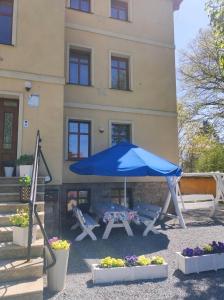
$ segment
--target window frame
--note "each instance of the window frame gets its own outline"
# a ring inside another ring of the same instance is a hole
[[[71,212],[68,209],[68,193],[71,192],[77,192],[79,196],[80,191],[81,192],[87,192],[87,202],[86,206],[89,207],[88,211],[87,209],[79,208],[83,211],[81,212],[88,212],[90,208],[91,206],[91,189],[87,188],[82,188],[84,189],[79,188],[75,189],[75,188],[73,189],[67,189],[66,192],[66,210],[67,214]],[[77,204],[78,208],[80,204],[78,203]],[[78,195],[78,200],[77,202],[79,202],[79,197]],[[81,205],[85,205],[86,204],[81,204]]]
[[[80,8],[81,6],[81,1],[83,0],[77,0],[79,1],[79,9],[78,9],[71,7],[71,1],[73,0],[68,0],[68,7],[73,10],[85,13],[92,13],[92,8],[93,4],[92,1],[94,0],[88,0],[89,2],[89,10],[87,11],[83,10]]]
[[[1,39],[0,41],[0,45],[11,46],[15,45],[15,40],[16,24],[16,20],[17,4],[17,0],[12,0],[12,6],[11,23],[11,32],[10,41],[9,43],[5,43],[1,42]]]
[[[123,57],[115,55],[112,55],[111,58],[111,89],[123,91],[129,91],[130,89],[130,77],[129,79],[130,73],[130,61],[128,57]],[[121,88],[120,79],[120,73],[122,70],[126,72],[126,82],[127,88],[125,89]],[[117,87],[113,87],[112,80],[112,69],[116,69],[118,72],[118,78]],[[127,64],[127,68],[124,69],[118,66],[119,67],[113,67],[112,65],[112,61],[115,60],[118,62],[125,62]]]
[[[68,84],[72,85],[81,86],[87,87],[92,86],[92,78],[91,74],[92,64],[92,58],[91,51],[88,49],[80,49],[72,47],[69,47],[68,56]],[[78,83],[75,83],[71,82],[70,75],[70,68],[71,61],[70,63],[71,56],[71,52],[73,51],[77,56],[79,61],[78,66]],[[82,57],[86,57],[84,56],[88,57],[88,84],[81,84],[80,81],[80,65],[81,65],[80,61]]]
[[[128,142],[133,143],[134,143],[134,123],[132,121],[120,120],[109,120],[109,147],[113,146],[112,145],[112,128],[113,124],[122,125],[129,125],[130,127],[130,141]]]
[[[113,196],[113,192],[116,191],[118,191],[118,195],[117,198],[119,199],[119,203],[117,204],[123,205],[121,199],[122,201],[122,194],[124,194],[124,190],[123,186],[122,188],[116,187],[115,188],[111,188],[111,192],[110,190],[111,196],[111,200],[114,204],[113,199],[117,197],[115,196]],[[126,195],[129,200],[128,202],[127,200],[128,208],[132,208],[133,206],[133,193],[132,188],[127,188],[126,193]],[[123,201],[124,199],[124,195],[123,196]]]
[[[125,22],[128,22],[130,19],[130,15],[129,17],[130,11],[130,7],[129,9],[130,3],[128,0],[127,1],[117,0],[110,0],[110,17],[113,19]],[[124,3],[126,7],[126,10],[125,8],[127,18],[123,19],[118,17],[119,13],[119,9],[120,11],[121,9],[118,4],[117,6],[115,3],[115,7],[117,10],[117,17],[112,16],[113,1],[117,2],[117,4],[120,3]]]
[[[71,118],[69,118],[67,124],[67,143],[66,152],[67,160],[70,161],[79,161],[86,158],[87,157],[82,158],[81,156],[80,158],[80,136],[84,135],[88,135],[89,138],[88,143],[88,157],[91,156],[91,152],[92,134],[92,122],[89,120],[83,120]],[[69,151],[69,139],[71,134],[76,135],[78,135],[78,141],[77,139],[78,145],[78,157],[76,158],[72,158]],[[76,122],[79,124],[78,127],[78,134],[74,133],[70,133],[69,128],[70,121],[71,122]],[[80,123],[88,124],[89,126],[89,130],[88,134],[80,133]]]

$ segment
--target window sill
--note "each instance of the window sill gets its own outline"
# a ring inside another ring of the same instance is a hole
[[[111,88],[109,89],[115,91],[128,92],[132,92],[135,90],[131,89],[124,90],[122,89]]]
[[[71,86],[82,87],[91,88],[92,87],[93,89],[94,85],[83,85],[71,83],[67,82],[66,85]]]
[[[109,18],[113,20],[120,21],[126,23],[132,23],[132,21],[130,20],[126,20],[115,18],[111,16]]]
[[[85,11],[78,9],[73,8],[68,6],[67,9],[74,11],[80,12],[83,13],[90,14],[91,15],[95,13],[92,11]]]
[[[14,47],[16,45],[12,43],[9,44],[3,43],[0,42],[0,46],[3,45],[3,46],[7,46]]]

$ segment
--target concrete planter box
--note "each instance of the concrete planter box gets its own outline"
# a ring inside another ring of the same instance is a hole
[[[164,263],[166,264],[160,265],[154,265],[142,266],[128,267],[106,268],[100,268],[97,264],[93,264],[92,267],[92,275],[93,283],[97,284],[102,283],[122,282],[127,281],[131,281],[144,280],[153,279],[164,278],[168,277],[168,264]]]
[[[5,178],[6,177],[12,177],[13,176],[14,168],[15,167],[4,167]]]
[[[27,247],[28,243],[28,232],[29,228],[27,227],[20,227],[14,226],[13,229],[13,244],[15,244],[23,247]],[[32,242],[33,244],[36,240],[37,230],[37,226],[35,225],[33,227]]]
[[[177,252],[176,255],[177,264],[177,268],[183,272],[184,274],[199,273],[201,272],[214,270],[216,271],[219,269],[224,269],[224,253],[216,254],[208,254],[200,256],[188,257],[183,256],[180,252]]]
[[[67,250],[54,250],[52,249],[55,255],[56,259],[56,264],[52,267],[49,269],[47,269],[47,285],[49,290],[51,291],[58,292],[64,289],[66,279],[68,262],[69,254],[69,249]],[[50,254],[47,248],[45,246],[47,263],[49,265],[52,261]]]
[[[20,165],[19,168],[19,176],[22,177],[29,176],[31,177],[32,175],[33,165]]]

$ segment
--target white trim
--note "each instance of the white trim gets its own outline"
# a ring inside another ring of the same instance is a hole
[[[17,71],[5,70],[1,69],[0,72],[0,77],[7,78],[12,78],[24,80],[29,80],[41,82],[51,83],[63,85],[65,84],[65,80],[63,77],[57,76],[45,75],[30,73]]]
[[[70,49],[75,49],[89,52],[90,54],[91,61],[90,72],[90,81],[91,86],[94,86],[95,78],[94,55],[94,48],[87,45],[81,44],[71,43],[67,43],[67,55],[66,62],[67,60],[66,67],[66,82],[69,83],[69,61]]]
[[[64,160],[67,161],[68,161],[68,126],[69,120],[82,121],[86,121],[90,122],[90,127],[91,131],[90,134],[91,142],[90,146],[91,156],[93,153],[94,147],[93,138],[94,134],[93,136],[94,123],[93,119],[89,118],[80,117],[72,116],[66,116],[66,121],[65,128],[66,132],[65,133],[65,145],[64,149],[65,151],[64,156]]]
[[[8,91],[0,91],[0,97],[3,98],[17,100],[19,101],[18,121],[18,129],[17,148],[17,157],[18,159],[21,155],[22,151],[23,128],[22,126],[23,122],[23,111],[24,99],[23,94],[19,93],[16,93]]]
[[[123,120],[109,120],[109,132],[108,137],[109,147],[113,146],[112,145],[112,124],[123,124],[130,125],[131,127],[131,141],[129,142],[134,143],[134,125],[133,121]]]
[[[86,32],[94,33],[102,35],[109,37],[112,37],[124,40],[126,40],[139,43],[147,44],[152,46],[165,48],[172,49],[172,50],[176,48],[175,47],[174,45],[159,42],[148,39],[130,35],[113,32],[101,29],[95,28],[89,26],[76,24],[74,23],[66,23],[65,26],[66,28],[83,31]]]
[[[138,108],[124,107],[113,106],[96,104],[79,103],[75,102],[65,102],[64,105],[65,107],[72,108],[86,109],[95,110],[108,111],[124,113],[140,114],[144,115],[148,115],[166,117],[177,117],[177,113],[176,112],[172,112],[155,110]]]
[[[18,6],[18,0],[14,0],[13,9],[13,16],[12,31],[12,45],[16,46],[14,45],[16,45],[17,31],[17,22]]]
[[[112,18],[111,9],[111,1],[113,0],[109,0],[109,4],[108,17],[109,17],[116,21],[117,19],[117,21],[126,22],[133,22],[133,0],[121,0],[121,1],[129,3],[128,4],[128,21],[118,19],[114,18]]]
[[[111,82],[112,84],[111,71],[111,58],[112,56],[123,57],[128,59],[129,64],[128,69],[129,67],[129,87],[128,91],[133,91],[134,89],[134,82],[133,78],[134,76],[133,71],[134,73],[133,55],[127,52],[123,52],[114,50],[109,50],[109,88],[111,88],[112,87]],[[121,91],[123,91],[122,89]]]

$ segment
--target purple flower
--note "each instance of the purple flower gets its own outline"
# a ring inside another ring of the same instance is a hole
[[[182,251],[182,255],[188,257],[192,257],[194,254],[194,250],[191,248],[186,248]]]
[[[224,251],[224,243],[220,242],[216,243],[218,242],[213,241],[211,245],[213,248],[213,252],[216,253],[223,253]]]
[[[205,253],[204,252],[201,248],[197,247],[193,249],[193,255],[196,256],[201,256]]]
[[[52,237],[52,238],[48,240],[48,241],[50,245],[54,242],[58,241],[60,239],[57,237]]]
[[[133,255],[134,256],[127,256],[124,258],[125,260],[126,265],[129,266],[133,266],[137,265],[137,258],[138,260],[137,256]]]

